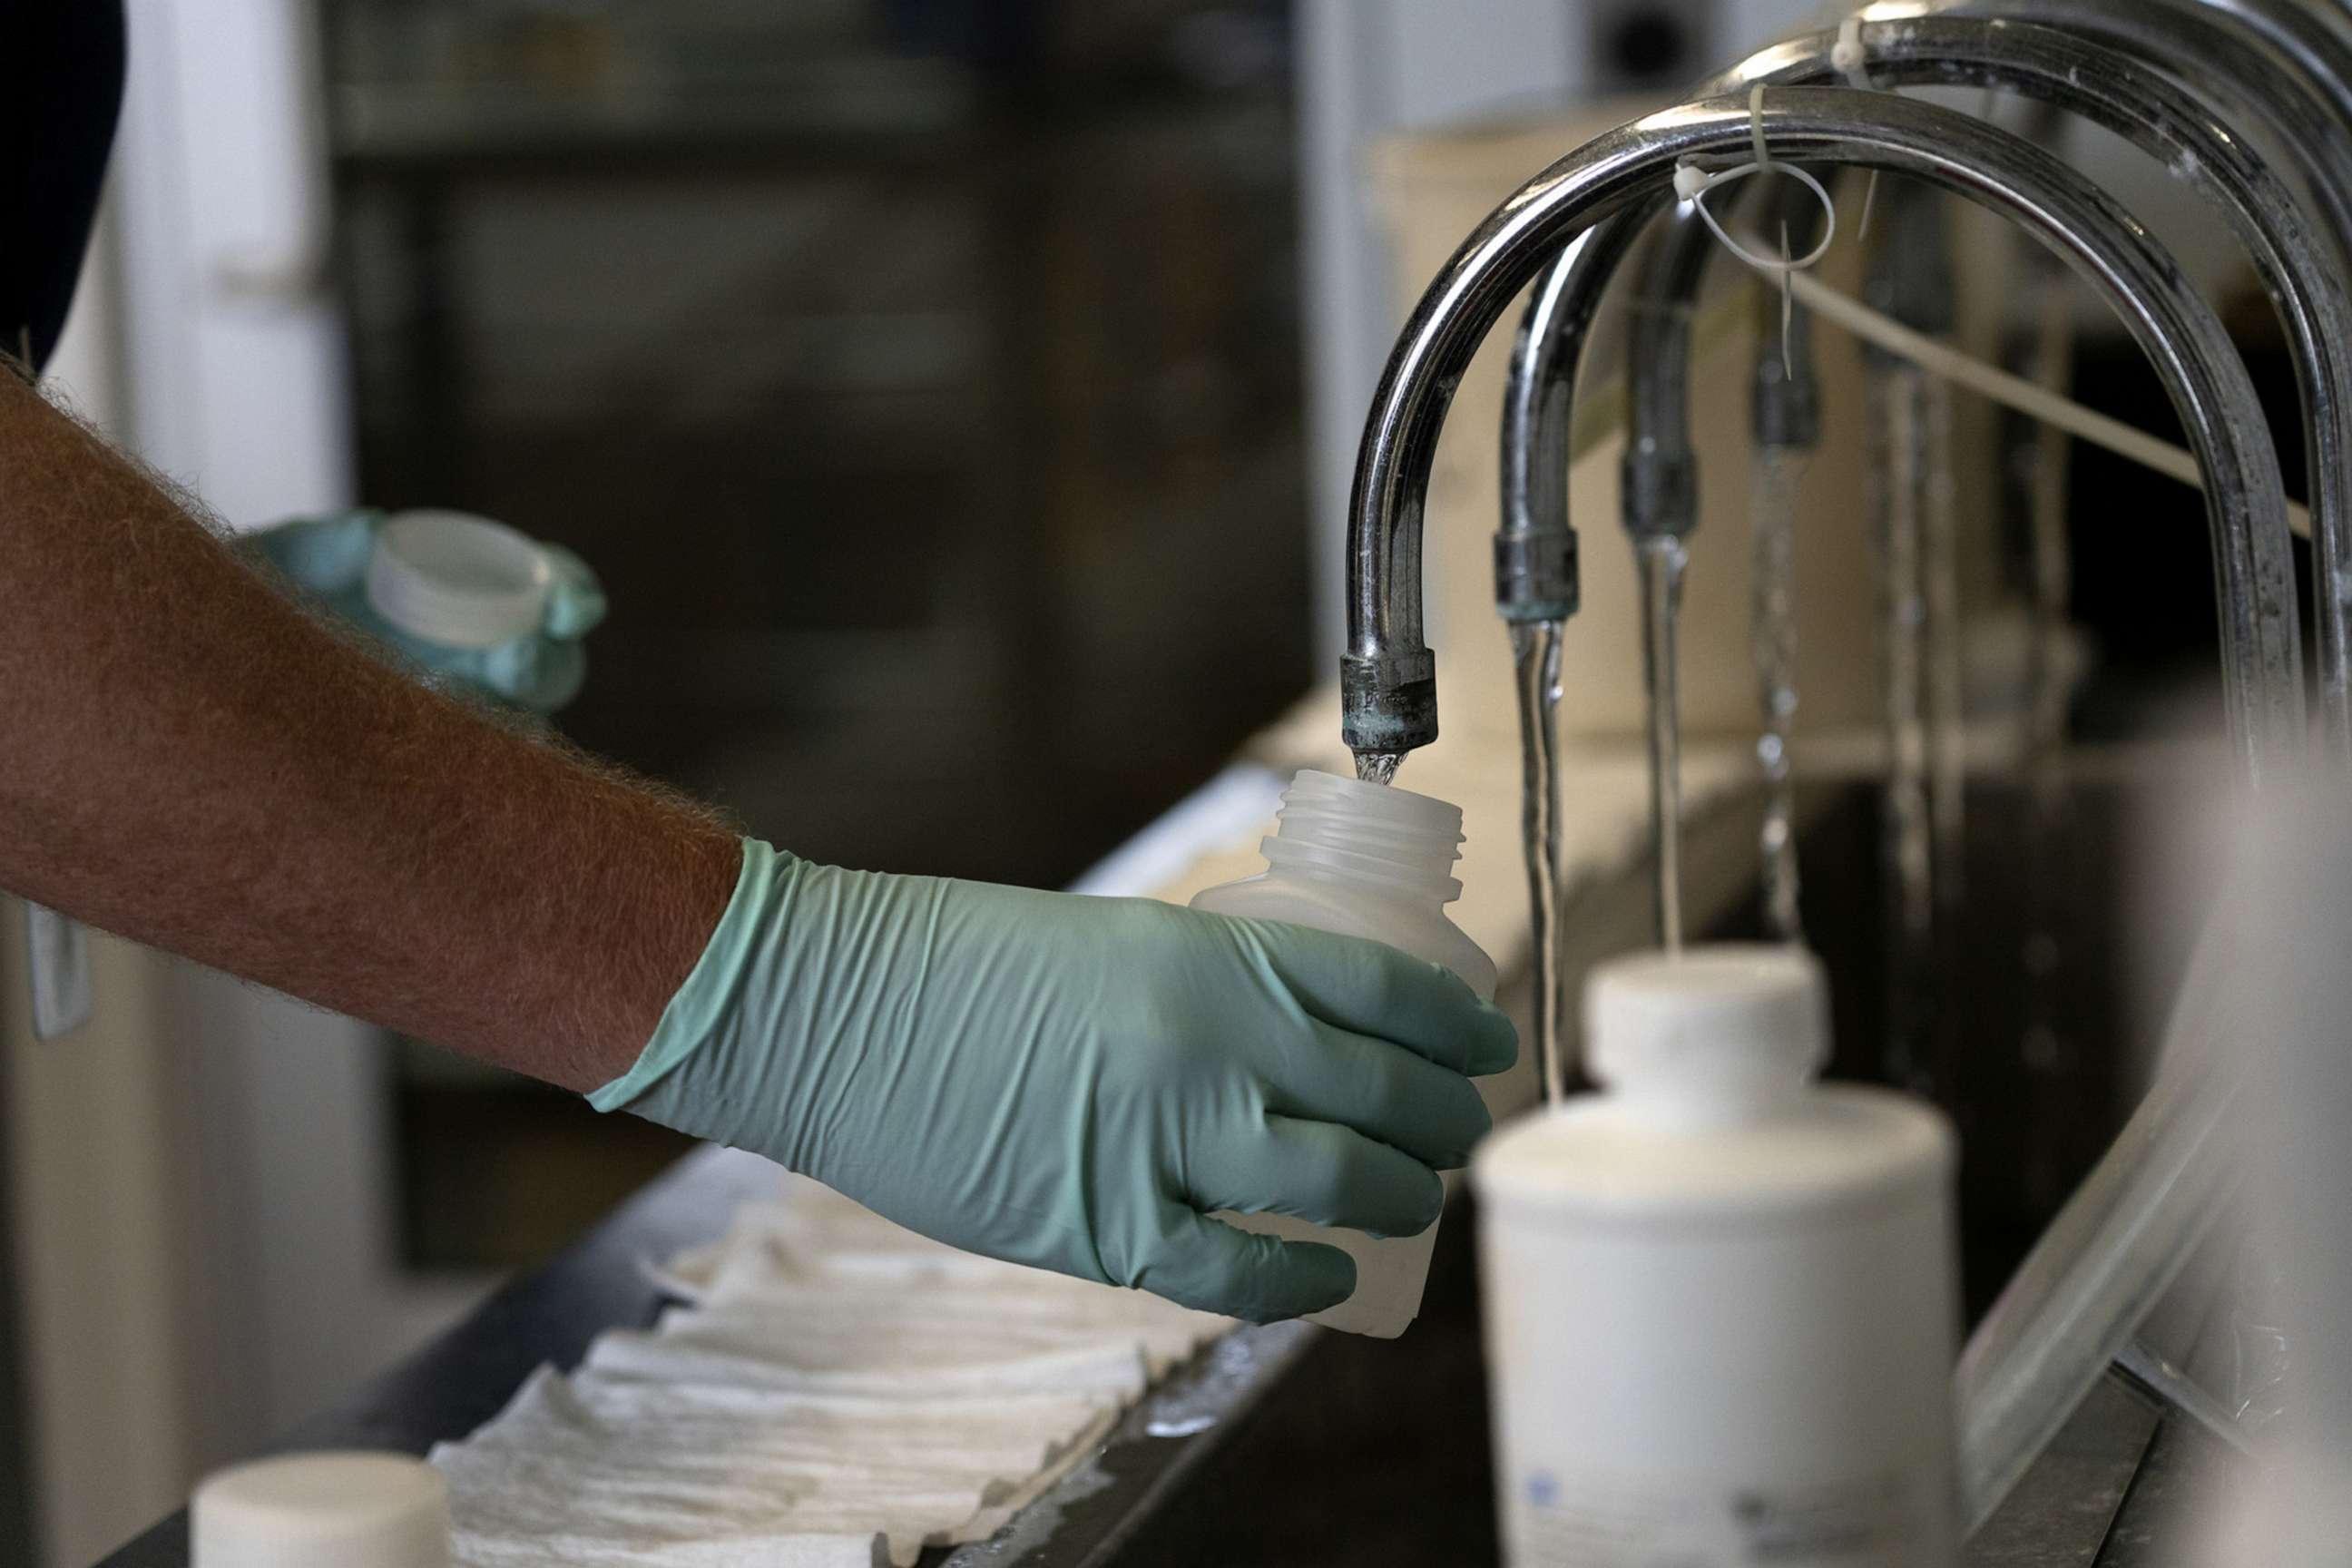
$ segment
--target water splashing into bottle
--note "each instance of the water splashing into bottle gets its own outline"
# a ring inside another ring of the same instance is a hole
[[[1391,785],[1405,754],[1402,752],[1360,752],[1355,754],[1356,773],[1358,781],[1382,785]]]

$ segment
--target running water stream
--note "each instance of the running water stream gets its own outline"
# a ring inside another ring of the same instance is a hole
[[[1659,534],[1634,543],[1641,583],[1652,821],[1658,938],[1663,949],[1678,952],[1683,943],[1680,873],[1682,827],[1677,658],[1682,584],[1688,553],[1680,538]]]
[[[1563,1047],[1559,920],[1561,874],[1557,726],[1564,620],[1511,623],[1523,763],[1523,848],[1529,889],[1534,996],[1534,1055],[1546,1100],[1555,1104],[1566,1098],[1570,1072]],[[1392,785],[1403,753],[1368,752],[1356,753],[1357,777],[1363,782]]]
[[[1751,635],[1761,723],[1757,753],[1764,786],[1763,818],[1759,835],[1767,931],[1776,941],[1802,942],[1790,734],[1797,708],[1792,533],[1803,452],[1778,445],[1759,447],[1754,458],[1752,507]]]
[[[1919,388],[1921,418],[1916,437],[1922,446],[1920,501],[1924,622],[1922,636],[1928,748],[1931,869],[1942,974],[1955,973],[1948,946],[1956,939],[1963,897],[1966,782],[1965,673],[1959,616],[1959,575],[1957,485],[1954,468],[1955,425],[1951,384],[1939,377],[1923,376]],[[1948,1027],[1948,1009],[1939,1009],[1937,1028]]]
[[[1557,732],[1563,620],[1511,623],[1523,763],[1523,848],[1530,893],[1536,1061],[1547,1102],[1557,1104],[1566,1097],[1569,1074],[1562,1046],[1559,915],[1561,869]]]
[[[1922,507],[1927,463],[1925,374],[1880,353],[1865,353],[1865,402],[1871,412],[1871,441],[1865,467],[1876,585],[1883,727],[1888,754],[1882,793],[1882,856],[1888,903],[1885,1060],[1891,1082],[1915,1089],[1924,1085],[1930,1066],[1935,951],[1934,836],[1929,804],[1926,638],[1927,599]]]
[[[1882,859],[1886,896],[1885,1068],[1891,1083],[1931,1094],[1951,1045],[1951,1009],[1940,985],[1954,933],[1962,816],[1961,691],[1951,394],[1942,380],[1881,350],[1865,349],[1864,395],[1869,419],[1866,488],[1876,573],[1883,721],[1887,752],[1882,806]],[[1924,184],[1904,180],[1890,186],[1882,201],[1884,226],[1865,279],[1865,293],[1879,309],[1917,331],[1943,337],[1956,323],[1951,246],[1943,195]]]

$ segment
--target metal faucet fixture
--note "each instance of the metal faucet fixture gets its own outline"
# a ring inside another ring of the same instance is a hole
[[[2162,377],[2205,475],[2207,509],[2221,585],[2225,682],[2231,731],[2251,770],[2300,754],[2303,723],[2290,542],[2277,466],[2254,391],[2224,331],[2168,256],[2124,209],[2048,154],[1979,121],[1920,101],[1847,90],[1793,89],[1769,91],[1753,115],[1745,98],[1685,104],[1607,133],[1535,176],[1474,230],[1423,296],[1391,357],[1375,396],[1360,452],[1349,517],[1349,643],[1341,670],[1344,740],[1358,754],[1402,753],[1437,736],[1434,657],[1424,642],[1421,573],[1423,515],[1433,448],[1454,392],[1477,346],[1513,298],[1592,226],[1662,205],[1678,161],[1738,159],[1760,132],[1776,159],[1874,166],[1936,184],[2010,216],[2063,252],[2115,308]],[[1530,353],[1546,342],[1573,361],[1591,307],[1571,310],[1562,290],[1553,319],[1580,331],[1524,340]],[[1632,242],[1598,231],[1573,254],[1574,266],[1599,268]]]
[[[2352,19],[2326,20],[2276,0],[2045,0],[2028,10],[2011,0],[1960,5],[1880,5],[1862,14],[1860,67],[1874,86],[1969,85],[2007,89],[2105,125],[2160,160],[2221,208],[2269,288],[2286,329],[2308,429],[2322,706],[2333,754],[2352,752],[2352,679],[2347,623],[2352,621],[2352,416],[2344,373],[2352,309],[2342,283],[2352,259],[2352,152],[2340,118],[2352,109]],[[2140,1109],[2124,1137],[2033,1254],[1971,1348],[1962,1376],[1969,1516],[1980,1520],[2119,1344],[2115,1303],[2148,1300],[2168,1277],[2168,1259],[2083,1239],[2120,1214],[2153,1233],[2192,1236],[2210,1190],[2218,1146],[2205,1135],[2227,1103],[2227,1084],[2185,1062]],[[1690,310],[1714,244],[1686,207],[1643,262],[1632,363],[1623,521],[1635,537],[1691,525],[1696,496],[1687,395]],[[1560,452],[1583,336],[1609,277],[1659,201],[1606,221],[1550,268],[1527,314],[1506,400],[1506,531],[1566,529],[1565,490],[1544,490],[1538,473],[1510,488],[1536,453]],[[2256,541],[2265,563],[2251,605],[2223,568],[2225,668],[2242,764],[2257,783],[2299,721],[2277,681],[2276,638],[2247,666],[2243,631],[2274,616],[2293,589],[2272,550]],[[1849,80],[1858,66],[1826,31],[1761,51],[1712,86]],[[2242,132],[2259,131],[2299,176],[2314,213],[2273,174]],[[2152,61],[2195,59],[2194,87]]]
[[[2261,96],[2237,83],[2232,70],[2277,79],[2252,47],[2212,18],[2183,15],[2169,28],[2200,43],[2200,58],[2217,65],[2198,90],[2163,70],[2049,26],[1956,16],[1872,20],[1883,7],[1865,13],[1858,36],[1871,79],[1884,86],[1961,85],[2004,89],[2091,119],[2163,162],[2220,207],[2272,293],[2285,328],[2306,423],[2307,480],[2318,565],[2314,577],[2322,714],[2337,755],[2352,756],[2352,302],[2343,280],[2352,269],[2352,179],[2341,127],[2331,127],[2326,104],[2290,85]],[[1687,386],[1690,311],[1713,242],[1686,210],[1675,214],[1642,279],[1648,338],[1630,358],[1627,528],[1663,526],[1633,499],[1668,488],[1695,499]],[[1810,84],[1844,79],[1833,58],[1840,35],[1824,30],[1765,49],[1709,84],[1709,91],[1756,82]],[[2338,195],[2320,204],[2318,230],[2236,127],[2260,124],[2282,143],[2303,147],[2306,184]],[[1526,374],[1573,376],[1571,356],[1556,348],[1528,359]],[[2104,18],[2105,0],[2054,0],[2033,14],[2063,16],[2079,7]],[[1608,279],[1580,271],[1565,288],[1598,289]],[[1661,477],[1633,482],[1633,468],[1661,468]],[[1595,302],[1570,299],[1559,310],[1591,310]]]

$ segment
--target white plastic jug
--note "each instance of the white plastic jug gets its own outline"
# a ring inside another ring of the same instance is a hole
[[[1811,1082],[1827,1052],[1826,990],[1818,960],[1795,947],[1718,946],[1622,958],[1594,971],[1585,996],[1587,1058],[1605,1089],[1525,1117],[1484,1143],[1474,1163],[1504,1558],[1514,1568],[1554,1568],[1601,1561],[1721,1568],[1770,1562],[1780,1568],[1942,1567],[1956,1560],[1954,1426],[1950,1390],[1958,1324],[1951,1190],[1955,1140],[1936,1110],[1886,1089]]]

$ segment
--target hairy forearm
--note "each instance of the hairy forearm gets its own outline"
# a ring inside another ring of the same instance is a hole
[[[718,921],[739,869],[737,837],[705,813],[414,684],[297,609],[152,480],[8,375],[0,375],[0,884],[102,927],[332,1007],[578,1089],[625,1070]]]

